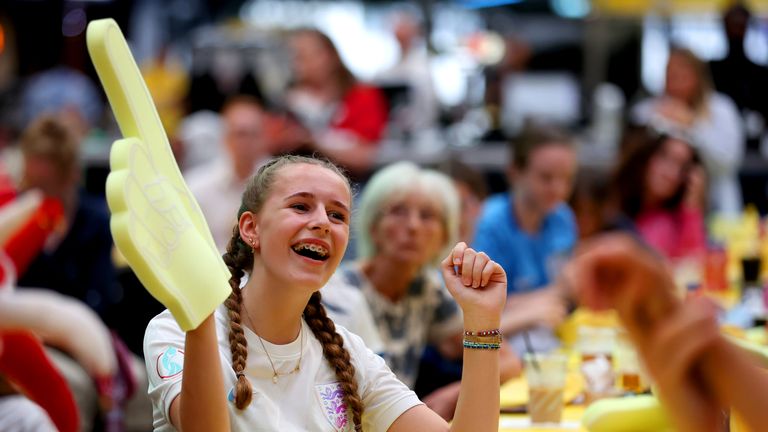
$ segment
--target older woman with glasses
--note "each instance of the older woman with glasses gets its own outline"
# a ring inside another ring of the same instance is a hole
[[[345,297],[332,295],[333,291],[355,289],[366,298],[373,320],[385,347],[381,353],[388,365],[401,381],[412,387],[416,380],[420,358],[427,344],[435,345],[445,357],[456,359],[461,356],[462,319],[460,310],[447,291],[434,266],[455,241],[458,234],[459,216],[459,198],[451,180],[439,172],[420,168],[410,162],[401,162],[386,167],[375,174],[367,184],[359,200],[357,231],[359,259],[339,269],[325,288],[327,309],[334,320],[344,320],[345,315],[360,314],[349,306],[339,302]],[[450,385],[431,398],[426,396],[425,402],[446,418],[452,417],[458,395],[458,386]],[[520,372],[520,363],[512,353],[503,348],[501,374],[504,380]]]

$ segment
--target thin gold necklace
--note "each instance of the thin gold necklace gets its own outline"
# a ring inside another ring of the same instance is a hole
[[[273,384],[277,384],[280,376],[287,376],[300,371],[301,362],[303,354],[303,325],[300,324],[300,354],[298,362],[295,368],[289,372],[285,373],[279,373],[276,369],[272,360],[264,344],[262,339],[255,331],[255,327],[253,323],[249,313],[247,307],[243,306],[243,310],[245,310],[246,316],[252,328],[259,341],[262,348],[267,356],[271,367],[273,371],[273,375],[272,380]]]

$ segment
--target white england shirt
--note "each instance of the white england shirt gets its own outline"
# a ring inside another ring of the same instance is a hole
[[[238,410],[232,402],[236,377],[231,365],[231,357],[228,340],[229,325],[225,306],[220,306],[215,313],[216,326],[223,377],[229,402],[231,426],[233,431],[353,431],[336,377],[322,353],[322,347],[306,323],[302,321],[302,335],[287,345],[276,345],[263,341],[280,376],[277,384],[273,383],[273,370],[256,335],[245,327],[245,332],[248,348],[246,375],[253,388],[253,402],[244,410]],[[416,395],[395,377],[381,358],[366,347],[360,338],[338,325],[337,330],[341,336],[355,366],[359,392],[364,404],[363,425],[365,430],[386,431],[401,414],[412,407],[421,404]],[[167,309],[151,320],[147,328],[144,341],[145,360],[149,379],[149,394],[153,404],[154,430],[159,431],[172,431],[169,412],[171,403],[181,391],[185,335]],[[287,375],[297,364],[304,342],[300,372]]]

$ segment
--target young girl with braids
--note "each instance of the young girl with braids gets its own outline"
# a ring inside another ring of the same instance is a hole
[[[150,377],[149,393],[153,401],[155,430],[211,431],[216,430],[409,431],[498,430],[499,400],[499,355],[500,336],[491,330],[498,328],[506,294],[506,277],[501,267],[486,256],[458,243],[440,265],[448,288],[463,310],[465,335],[463,382],[455,417],[451,426],[419,401],[413,392],[397,380],[381,358],[366,348],[361,340],[326,317],[319,290],[335,271],[345,251],[349,235],[351,192],[349,182],[332,163],[287,155],[264,166],[249,183],[224,260],[231,271],[232,294],[219,309],[194,330],[183,333],[167,310],[150,322],[145,338],[145,356]]]

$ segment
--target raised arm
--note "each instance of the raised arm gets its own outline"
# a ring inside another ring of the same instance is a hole
[[[395,432],[419,430],[424,431],[497,431],[499,426],[500,371],[498,350],[465,348],[463,356],[464,361],[460,394],[453,423],[449,427],[445,421],[424,405],[417,406],[407,411],[394,422],[389,430]],[[506,297],[506,276],[502,268],[485,254],[477,252],[462,242],[458,244],[441,264],[443,275],[447,288],[463,310],[465,330],[476,332],[487,330],[498,329]]]
[[[185,432],[226,431],[230,430],[229,418],[225,390],[219,357],[214,316],[210,315],[200,326],[186,333],[184,358],[184,371],[181,392],[173,401],[170,408],[171,423],[179,430]]]

